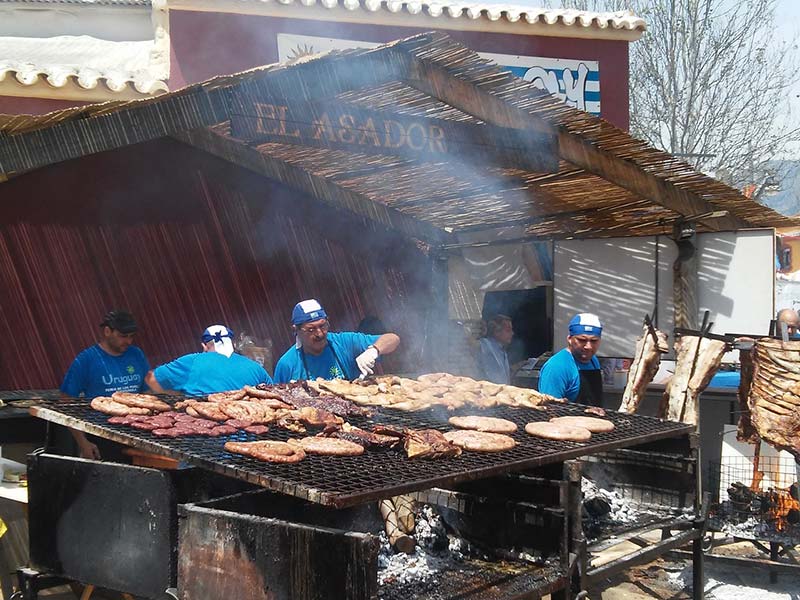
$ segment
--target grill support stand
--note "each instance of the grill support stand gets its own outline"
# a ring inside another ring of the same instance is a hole
[[[587,544],[582,525],[582,508],[583,498],[581,486],[582,474],[582,468],[580,462],[576,460],[565,461],[563,468],[563,477],[568,483],[568,504],[570,513],[569,518],[569,537],[571,541],[571,550],[577,558],[577,573],[571,578],[572,584],[572,591],[577,593],[586,591],[588,587],[587,570],[588,566],[587,553]]]
[[[18,569],[16,573],[19,589],[11,598],[22,600],[38,600],[39,596],[39,591],[59,586],[68,584],[69,580],[56,576],[42,573],[33,569],[23,567]]]

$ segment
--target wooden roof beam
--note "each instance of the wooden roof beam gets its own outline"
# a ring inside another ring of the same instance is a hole
[[[309,172],[288,162],[276,158],[247,145],[209,129],[203,128],[175,134],[174,138],[191,146],[294,188],[320,200],[339,210],[346,210],[360,217],[366,218],[410,237],[421,239],[434,245],[445,243],[452,239],[452,235],[443,230],[408,216],[383,204],[374,201],[362,194],[349,190],[326,178]]]
[[[228,103],[223,90],[207,90],[199,87],[186,92],[168,95],[161,99],[140,104],[135,103],[126,108],[86,118],[70,119],[45,128],[0,138],[0,173],[8,175],[40,168],[48,165],[163,137],[179,131],[212,125],[228,120]]]
[[[391,51],[403,56],[407,62],[407,85],[415,88],[487,123],[509,128],[532,129],[544,133],[557,131],[558,151],[561,158],[644,198],[689,218],[710,213],[718,209],[700,197],[652,175],[633,163],[620,158],[599,148],[581,136],[554,127],[541,118],[515,107],[502,98],[482,90],[480,86],[458,76],[432,61],[418,58],[404,47],[397,45]],[[749,223],[732,215],[718,218],[698,220],[711,230],[734,230],[749,227]]]

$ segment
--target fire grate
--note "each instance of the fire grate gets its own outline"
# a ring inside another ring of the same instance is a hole
[[[742,456],[726,457],[722,463],[710,463],[712,476],[719,477],[718,481],[712,482],[712,489],[718,492],[718,499],[711,507],[708,528],[737,538],[775,542],[790,546],[800,544],[800,506],[795,462],[793,458],[781,456],[761,456],[755,464],[752,458]]]
[[[532,421],[545,421],[555,416],[583,415],[584,406],[563,404],[551,405],[545,410],[505,407],[497,407],[483,413],[515,421],[520,428],[513,436],[519,444],[508,452],[488,454],[466,452],[455,459],[408,460],[401,451],[370,451],[358,457],[326,457],[310,456],[302,462],[289,465],[263,463],[225,452],[223,446],[226,440],[249,441],[260,439],[285,440],[298,435],[275,427],[262,437],[242,432],[221,438],[192,437],[165,439],[129,427],[109,424],[106,415],[93,410],[84,402],[44,403],[30,409],[35,416],[154,453],[171,457],[225,475],[241,479],[269,489],[325,505],[340,507],[350,506],[411,491],[493,476],[656,440],[689,435],[693,426],[640,415],[631,415],[609,411],[606,417],[617,425],[613,432],[595,434],[589,443],[581,443],[546,440],[532,437],[524,432],[525,423]],[[475,408],[450,412],[443,409],[411,413],[377,409],[371,419],[351,418],[352,424],[365,427],[378,423],[400,427],[451,430],[446,419],[455,414],[475,414]]]

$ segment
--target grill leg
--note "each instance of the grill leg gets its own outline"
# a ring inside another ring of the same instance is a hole
[[[693,540],[692,545],[693,594],[693,600],[702,600],[704,596],[704,553],[702,548],[703,542],[702,538]]]
[[[705,492],[702,496],[702,500],[698,504],[698,514],[693,523],[693,527],[697,532],[697,536],[692,542],[692,568],[693,590],[693,600],[702,600],[704,597],[704,587],[705,583],[704,570],[705,553],[703,551],[703,539],[705,535],[707,522],[709,502],[709,493]]]
[[[775,542],[770,542],[770,560],[774,562],[778,562],[779,558],[779,553],[780,545]],[[769,573],[770,584],[776,584],[778,580],[778,574],[776,570],[770,568]]]
[[[38,600],[39,596],[38,591],[65,584],[66,579],[52,575],[46,575],[29,568],[19,568],[16,573],[19,587],[19,592],[13,596],[22,600]]]

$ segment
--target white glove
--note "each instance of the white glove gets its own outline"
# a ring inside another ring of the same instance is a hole
[[[373,372],[376,361],[379,356],[379,351],[374,346],[370,346],[355,359],[358,367],[362,375],[362,378],[372,374]]]

